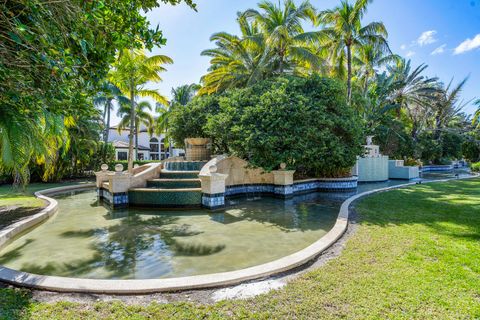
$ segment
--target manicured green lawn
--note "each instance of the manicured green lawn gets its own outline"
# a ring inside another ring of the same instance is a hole
[[[147,306],[127,306],[120,303],[100,303],[89,305],[66,303],[47,304],[32,302],[27,291],[0,289],[0,317],[7,319],[23,318],[44,319],[201,319],[249,318],[264,319],[278,318],[311,319],[383,319],[387,318],[402,319],[480,319],[480,179],[466,181],[418,185],[413,187],[375,195],[364,200],[356,206],[362,220],[358,230],[349,240],[341,256],[331,261],[326,265],[295,280],[282,289],[249,300],[220,302],[214,305],[199,305],[184,303],[162,305],[153,303]]]

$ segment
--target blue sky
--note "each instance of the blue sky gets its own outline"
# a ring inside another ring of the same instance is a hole
[[[454,77],[454,83],[461,81],[465,76],[471,76],[463,93],[463,99],[468,100],[480,95],[480,0],[373,0],[364,21],[383,21],[389,32],[389,42],[393,52],[410,57],[414,66],[424,63],[428,64],[427,75],[438,76],[442,81],[448,82]],[[159,25],[167,39],[167,43],[163,48],[152,50],[156,54],[160,53],[168,55],[174,59],[174,65],[168,66],[168,72],[163,74],[164,82],[158,85],[160,92],[169,97],[171,88],[182,84],[198,82],[209,66],[209,58],[200,56],[200,51],[212,47],[209,38],[212,33],[222,31],[238,33],[236,22],[236,12],[257,6],[258,0],[196,0],[199,12],[195,12],[183,4],[176,6],[163,6],[146,14],[152,25]],[[317,9],[334,8],[341,0],[310,0]],[[472,104],[465,109],[470,114],[474,109]]]

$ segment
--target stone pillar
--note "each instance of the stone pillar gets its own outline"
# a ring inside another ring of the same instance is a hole
[[[274,192],[275,196],[283,198],[288,198],[293,196],[293,176],[295,172],[294,170],[285,170],[284,169],[280,170],[272,171],[274,178]],[[283,164],[282,167],[286,167]]]
[[[225,181],[229,175],[217,173],[216,174],[217,168],[214,164],[209,169],[209,173],[205,174],[199,175],[201,181],[202,195],[202,205],[209,209],[216,209],[221,208],[225,206]]]
[[[108,174],[108,178],[109,186],[108,195],[105,195],[104,191],[104,198],[115,208],[124,207],[128,206],[128,191],[130,188],[131,178],[131,174],[127,172],[123,172],[123,165],[119,164],[114,168],[116,172]]]
[[[110,171],[108,171],[108,165],[104,164],[102,164],[101,169],[101,171],[97,172],[95,172],[96,178],[96,185],[97,189],[102,187],[103,183],[108,181],[108,174],[112,172]]]

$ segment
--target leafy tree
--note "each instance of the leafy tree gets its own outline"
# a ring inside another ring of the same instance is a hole
[[[186,105],[193,99],[200,87],[199,85],[195,84],[191,84],[187,85],[184,85],[176,88],[172,88],[171,95],[172,93],[172,98],[168,105],[158,104],[157,102],[156,111],[159,115],[155,122],[155,130],[157,134],[165,134],[165,138],[168,142],[164,145],[169,148],[169,155],[172,155],[173,147],[173,142],[170,135],[170,119],[172,112],[174,108],[182,108]]]
[[[320,23],[324,24],[326,27],[320,31],[323,39],[322,44],[330,50],[332,65],[336,65],[339,61],[344,62],[346,55],[347,78],[347,99],[349,103],[351,102],[352,90],[352,78],[353,74],[352,67],[352,51],[367,45],[373,45],[378,52],[390,52],[386,39],[388,35],[386,28],[382,22],[372,22],[363,27],[362,20],[367,10],[367,7],[371,0],[358,0],[353,4],[345,0],[342,0],[340,5],[336,8],[320,12],[318,16]]]
[[[110,81],[119,87],[124,94],[128,95],[130,102],[130,116],[128,164],[128,169],[130,173],[133,169],[133,158],[135,127],[136,112],[135,101],[136,97],[150,97],[154,99],[158,102],[164,104],[168,103],[167,99],[157,91],[147,88],[148,83],[163,81],[159,74],[166,70],[162,65],[173,63],[172,59],[164,55],[146,56],[143,50],[124,50],[119,53],[116,61],[113,65],[110,75]]]
[[[265,80],[247,88],[228,91],[224,94],[196,98],[184,108],[175,109],[172,118],[172,134],[178,142],[187,137],[200,136],[212,138],[217,152],[225,152],[246,159],[253,165],[269,170],[277,169],[281,162],[287,163],[288,167],[296,170],[300,176],[343,176],[348,174],[356,159],[363,151],[362,147],[363,137],[361,121],[355,114],[354,110],[346,104],[344,97],[344,85],[334,80],[313,76],[306,78],[289,77]],[[189,128],[193,131],[182,129]]]
[[[210,116],[219,112],[219,108],[218,95],[209,95],[207,96],[201,96],[195,97],[192,101],[182,108],[171,108],[168,123],[171,138],[172,138],[176,146],[184,146],[184,141],[186,138],[199,137],[208,137],[204,129],[204,128]],[[223,147],[218,149],[226,149],[228,146],[221,146]]]
[[[151,27],[144,13],[163,3],[177,4],[181,0],[175,0],[73,1],[8,0],[0,3],[0,35],[2,39],[0,43],[0,114],[1,121],[0,138],[0,148],[2,155],[0,162],[0,170],[14,175],[16,182],[28,182],[29,163],[35,162],[54,163],[60,149],[66,150],[69,143],[67,128],[74,125],[73,120],[88,116],[94,111],[91,97],[96,94],[110,67],[115,58],[115,53],[124,49],[144,47],[148,49],[165,44],[165,40],[160,29]],[[193,7],[191,0],[184,1]]]

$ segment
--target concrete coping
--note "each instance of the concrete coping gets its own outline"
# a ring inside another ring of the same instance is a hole
[[[368,191],[352,196],[342,203],[335,225],[326,235],[307,247],[295,253],[271,262],[239,270],[219,273],[184,277],[160,279],[116,280],[101,280],[39,275],[18,271],[0,265],[0,281],[31,288],[61,292],[93,293],[102,294],[143,294],[161,292],[168,292],[218,287],[233,285],[246,281],[267,277],[301,266],[315,258],[337,241],[345,232],[348,226],[349,208],[353,202],[368,195],[413,185],[416,182]],[[94,186],[90,185],[63,187],[36,192],[36,196],[47,201],[49,205],[38,214],[14,224],[8,227],[0,232],[0,250],[5,246],[8,240],[23,231],[36,225],[50,217],[58,208],[58,203],[54,199],[44,196],[67,191]],[[445,182],[453,179],[445,179],[429,182]],[[460,179],[476,178],[477,175]]]

